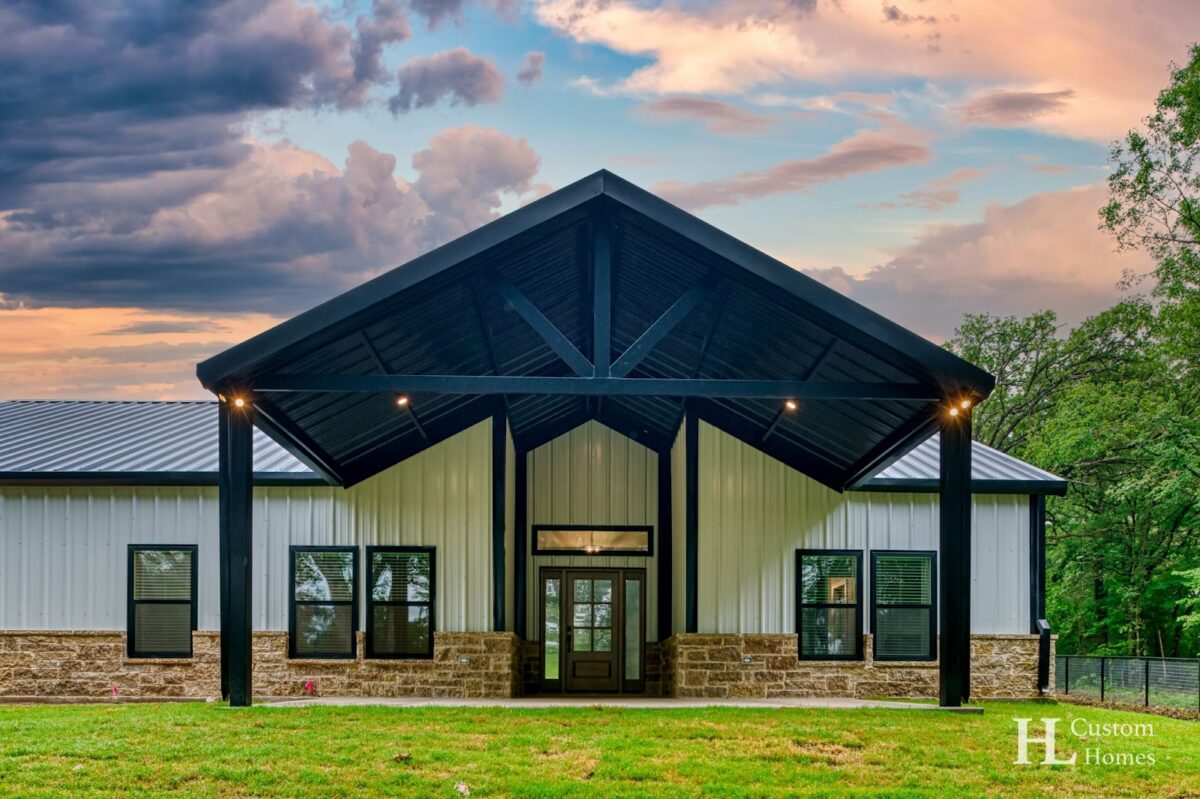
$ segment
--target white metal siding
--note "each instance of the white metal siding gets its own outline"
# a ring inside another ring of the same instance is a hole
[[[681,634],[686,628],[686,445],[685,426],[681,426],[671,450],[671,474],[672,482],[671,491],[672,513],[672,631]]]
[[[938,500],[936,494],[838,493],[702,422],[699,445],[699,632],[786,633],[795,631],[795,551],[801,548],[862,550],[864,559],[864,611],[870,606],[870,549],[938,550]],[[1028,497],[1017,495],[976,496],[973,505],[972,631],[979,633],[1027,633],[1029,629],[1028,563],[1029,529]],[[681,619],[682,595],[677,595],[675,619]],[[676,568],[676,583],[682,585],[682,568]],[[675,485],[684,481],[681,469]],[[682,537],[675,543],[683,550]]]
[[[348,490],[332,487],[275,487],[254,489],[253,611],[256,630],[287,630],[289,545],[338,545],[411,544],[437,547],[437,628],[450,631],[491,629],[491,423],[489,419]],[[0,629],[120,630],[125,628],[128,544],[199,544],[199,629],[212,631],[219,627],[218,554],[218,496],[216,488],[202,487],[0,487]],[[362,560],[359,577],[361,598],[366,568]]]
[[[593,420],[528,453],[528,511],[530,524],[615,524],[648,525],[657,529],[657,456],[655,452]],[[642,568],[646,569],[646,610],[647,640],[657,640],[657,557],[532,556],[532,541],[527,586],[527,632],[530,640],[540,640],[540,591],[539,569],[544,566]]]

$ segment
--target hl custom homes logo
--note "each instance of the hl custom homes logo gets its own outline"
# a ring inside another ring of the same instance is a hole
[[[1124,739],[1154,737],[1154,732],[1152,723],[1093,723],[1082,717],[1072,720],[1068,728],[1070,735],[1082,743],[1091,745],[1085,745],[1083,765],[1122,766],[1138,766],[1155,765],[1156,760],[1154,752],[1142,752],[1138,753],[1115,751],[1095,743],[1109,738]],[[1034,765],[1029,756],[1030,744],[1042,745],[1044,754],[1041,765],[1077,765],[1079,752],[1072,752],[1069,757],[1059,757],[1057,745],[1058,724],[1061,718],[1040,718],[1044,733],[1040,736],[1031,735],[1030,725],[1033,718],[1013,718],[1017,726],[1017,757],[1013,762],[1017,765]]]

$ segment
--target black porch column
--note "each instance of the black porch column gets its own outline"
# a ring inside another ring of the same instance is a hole
[[[971,425],[969,409],[957,407],[954,415],[944,409],[940,425],[940,623],[939,704],[945,707],[956,707],[969,700],[970,672],[971,512]]]
[[[252,699],[251,680],[252,662],[252,498],[253,494],[252,455],[252,408],[248,403],[238,408],[231,402],[219,402],[219,451],[220,552],[222,592],[221,631],[222,690],[226,692],[231,706],[250,706]]]

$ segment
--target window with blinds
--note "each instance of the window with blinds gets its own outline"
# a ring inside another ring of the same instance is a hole
[[[862,604],[860,587],[862,574],[861,552],[840,550],[798,550],[797,555],[797,626],[799,638],[799,658],[815,660],[856,660],[862,658]]]
[[[196,577],[197,567],[197,546],[130,545],[129,549],[128,568],[127,648],[129,657],[171,658],[192,656],[192,633],[197,627]]]
[[[373,658],[432,658],[433,644],[435,597],[435,549],[422,547],[367,547],[369,584],[367,616],[367,656]]]
[[[873,655],[875,660],[935,660],[937,655],[936,603],[936,555],[932,552],[878,552],[872,552],[872,631],[874,635]]]
[[[290,550],[290,582],[292,587],[289,617],[289,658],[354,658],[356,654],[356,640],[358,609],[356,582],[358,567],[358,552],[354,547],[311,547],[293,546]]]

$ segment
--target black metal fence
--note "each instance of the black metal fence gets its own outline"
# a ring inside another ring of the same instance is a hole
[[[1165,708],[1200,711],[1200,659],[1061,655],[1056,657],[1055,689],[1059,694],[1081,696],[1133,706]]]

